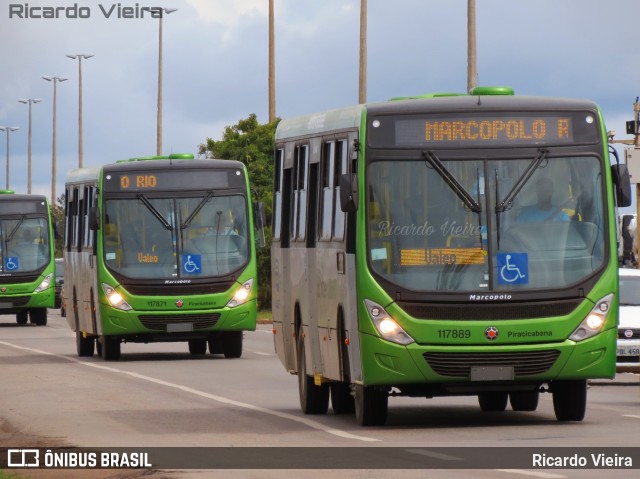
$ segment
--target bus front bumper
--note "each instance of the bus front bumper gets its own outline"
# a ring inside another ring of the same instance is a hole
[[[569,340],[552,343],[491,345],[481,346],[443,346],[411,344],[407,346],[398,345],[368,334],[360,334],[360,342],[363,365],[363,384],[393,386],[407,384],[464,383],[539,383],[556,380],[568,380],[598,378],[611,378],[615,376],[616,332],[614,328],[579,343]]]

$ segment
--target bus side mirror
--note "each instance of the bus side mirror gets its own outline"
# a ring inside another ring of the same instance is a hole
[[[623,164],[611,165],[611,170],[616,199],[616,203],[618,207],[626,207],[632,205],[632,198],[630,176],[627,165]]]
[[[89,215],[88,219],[89,223],[89,226],[91,230],[95,231],[99,230],[99,216],[97,207],[91,207],[89,210]]]
[[[358,203],[358,187],[357,174],[353,173],[348,173],[340,176],[339,180],[340,194],[340,204],[342,212],[351,213],[357,211]]]
[[[254,202],[253,207],[255,229],[257,242],[259,247],[263,248],[266,244],[264,231],[265,221],[266,216],[265,213],[264,202]]]

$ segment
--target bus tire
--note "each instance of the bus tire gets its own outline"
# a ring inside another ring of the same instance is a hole
[[[242,356],[243,342],[243,331],[229,331],[224,333],[223,332],[222,343],[222,348],[224,356],[228,359],[239,358]]]
[[[20,311],[20,312],[16,314],[16,323],[22,325],[27,324],[29,318],[28,317],[28,312],[26,311]]]
[[[509,400],[513,411],[534,411],[537,409],[539,400],[539,393],[538,389],[533,391],[521,391],[513,392],[509,393]]]
[[[102,358],[107,361],[116,361],[120,359],[121,351],[121,346],[120,339],[116,337],[106,336],[102,335],[100,338],[102,354]]]
[[[360,384],[355,384],[355,413],[357,423],[361,426],[381,426],[385,424],[388,412],[388,395],[386,391],[370,386],[364,386]]]
[[[94,353],[95,339],[94,337],[85,337],[83,333],[78,329],[76,329],[76,339],[77,353],[79,357],[92,357]]]
[[[355,401],[353,396],[351,393],[351,388],[349,383],[341,382],[330,383],[330,392],[332,408],[335,414],[351,414],[355,412]]]
[[[211,333],[207,341],[210,354],[222,354],[223,352],[221,333]]]
[[[206,354],[207,348],[207,341],[204,339],[195,339],[193,340],[188,340],[189,351],[191,355],[202,355]]]
[[[552,382],[551,387],[555,415],[558,421],[583,421],[586,410],[587,388],[587,384],[586,380],[567,380],[565,381],[556,381]]]
[[[297,361],[299,394],[301,409],[304,414],[326,414],[328,409],[329,397],[329,387],[326,383],[319,386],[315,384],[314,377],[306,374],[306,361],[304,340],[301,327],[298,333]]]
[[[489,393],[482,393],[478,395],[478,399],[480,407],[483,412],[501,412],[505,410],[507,405],[508,399],[508,393],[492,392]]]
[[[47,322],[47,308],[34,308],[29,311],[29,316],[31,323],[40,326],[46,326]]]

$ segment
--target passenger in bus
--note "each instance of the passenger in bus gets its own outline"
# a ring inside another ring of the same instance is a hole
[[[541,177],[536,182],[536,186],[537,204],[526,206],[521,209],[516,218],[516,222],[522,223],[527,222],[566,221],[570,221],[569,216],[563,211],[561,206],[554,206],[552,202],[554,191],[553,181],[547,177]]]

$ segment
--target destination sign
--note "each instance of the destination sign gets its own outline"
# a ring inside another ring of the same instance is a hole
[[[463,113],[457,114],[435,114],[421,117],[411,116],[375,119],[371,121],[369,139],[371,146],[382,147],[386,146],[419,148],[466,147],[487,147],[560,145],[594,143],[599,139],[595,116],[587,112],[582,113],[552,114],[546,112],[538,114],[523,114],[515,115],[501,114],[475,115]]]
[[[105,191],[126,192],[196,190],[226,189],[243,187],[244,183],[242,172],[237,170],[186,170],[174,171],[145,171],[105,173],[104,182]]]

